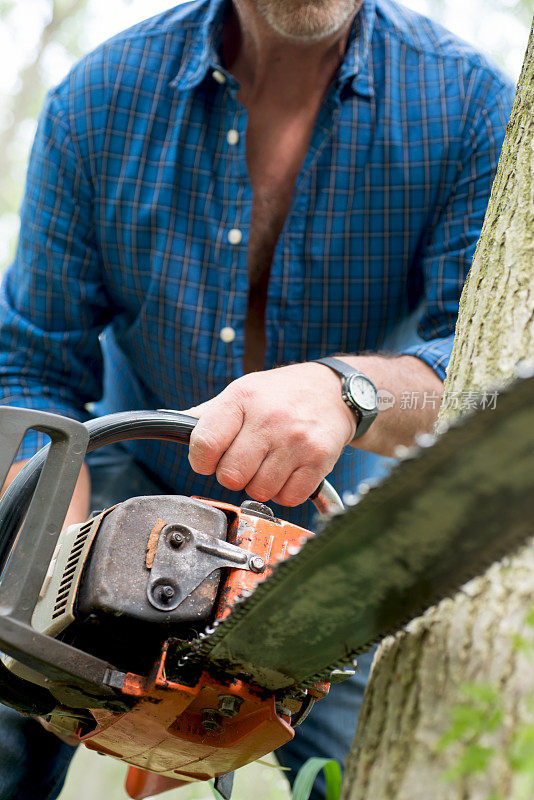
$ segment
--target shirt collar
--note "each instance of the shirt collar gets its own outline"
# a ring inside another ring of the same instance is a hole
[[[350,83],[354,92],[361,96],[369,98],[374,96],[373,73],[371,62],[371,43],[375,24],[376,0],[364,0],[363,4],[354,21],[348,41],[344,59],[338,74],[338,82],[341,87]]]
[[[170,85],[179,90],[191,89],[199,85],[204,79],[209,69],[217,69],[224,72],[229,82],[233,82],[233,78],[224,71],[220,63],[219,48],[224,17],[229,0],[206,0],[207,12],[201,24],[191,24],[187,31],[187,36],[180,70]],[[354,21],[349,38],[346,51],[337,79],[340,87],[350,83],[354,92],[364,97],[372,97],[374,93],[372,77],[372,69],[369,63],[376,8],[376,0],[365,0]]]
[[[187,36],[184,48],[181,67],[177,75],[170,83],[171,87],[181,90],[191,89],[199,85],[204,79],[209,69],[221,69],[218,51],[221,38],[223,21],[227,6],[228,0],[206,0],[207,7],[205,16],[200,24],[191,24],[187,30]]]

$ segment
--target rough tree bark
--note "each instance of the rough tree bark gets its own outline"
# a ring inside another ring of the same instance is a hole
[[[525,616],[534,604],[534,544],[493,567],[485,575],[469,583],[453,600],[447,600],[412,622],[404,632],[384,640],[377,653],[353,748],[347,763],[343,800],[464,800],[487,800],[491,795],[513,800],[516,778],[503,754],[514,730],[529,714],[527,699],[534,691],[534,664],[513,643],[514,632],[532,639],[532,628],[525,625]],[[520,359],[534,359],[534,24],[481,237],[463,294],[454,350],[446,385],[446,397],[469,390],[487,390],[510,382]],[[460,744],[440,752],[437,744],[450,725],[450,709],[462,702],[461,685],[466,682],[481,682],[498,687],[505,707],[504,724],[483,741],[497,753],[483,774],[471,775],[451,784],[443,777],[446,770],[457,761]],[[441,412],[442,424],[456,414],[452,403]]]

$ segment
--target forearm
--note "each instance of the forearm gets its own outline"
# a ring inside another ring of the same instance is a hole
[[[437,418],[443,390],[443,383],[433,370],[421,359],[410,356],[393,357],[369,355],[370,356],[340,356],[343,361],[360,370],[373,380],[378,390],[384,390],[394,396],[394,406],[381,410],[368,432],[354,442],[354,447],[372,452],[380,455],[393,456],[397,445],[411,446],[417,433],[431,431]]]
[[[91,488],[90,476],[88,467],[84,464],[80,473],[69,509],[64,524],[65,528],[72,524],[81,523],[87,520],[89,515]],[[8,474],[6,481],[2,490],[2,494],[26,464],[28,460],[23,460],[13,463]]]

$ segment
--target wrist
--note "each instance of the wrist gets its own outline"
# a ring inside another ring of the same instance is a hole
[[[335,374],[339,382],[342,400],[354,417],[356,424],[356,431],[350,443],[363,437],[375,421],[378,415],[378,390],[373,381],[368,375],[343,359],[336,357],[323,357],[316,362],[326,367]]]
[[[329,405],[343,421],[344,429],[345,446],[350,445],[355,438],[359,417],[355,410],[351,409],[345,402],[342,395],[340,378],[329,367],[317,362],[306,362],[306,365],[313,370],[317,377],[317,386],[327,389],[330,398]]]

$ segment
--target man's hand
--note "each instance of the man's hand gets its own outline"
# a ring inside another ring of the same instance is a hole
[[[326,366],[310,362],[247,375],[231,383],[217,398],[184,412],[200,418],[191,438],[189,460],[194,471],[203,475],[215,474],[220,484],[234,491],[246,490],[249,496],[261,502],[272,500],[284,506],[295,506],[304,502],[332,469],[343,449],[355,437],[356,417],[342,400],[340,378]],[[397,445],[411,445],[417,432],[431,431],[438,414],[442,391],[442,382],[427,364],[415,357],[338,356],[370,377],[379,390],[385,390],[395,401],[392,407],[382,411],[365,435],[353,442],[355,447],[382,455],[393,456]],[[410,408],[403,407],[401,397],[405,391],[433,399]]]
[[[261,502],[272,500],[284,506],[296,506],[306,501],[337,462],[343,449],[353,439],[357,419],[342,400],[339,377],[319,364],[305,363],[247,375],[233,382],[216,398],[186,412],[199,417],[199,422],[192,435],[189,450],[189,461],[194,471],[203,475],[215,474],[220,484],[234,491],[246,490],[249,496]]]

